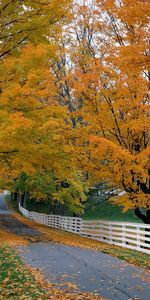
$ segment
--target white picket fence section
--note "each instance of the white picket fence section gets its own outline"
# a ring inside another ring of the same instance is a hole
[[[97,220],[96,221],[92,220],[90,221],[82,221],[82,224],[80,232],[81,235],[100,241],[107,243],[116,245],[131,249],[140,251],[145,253],[150,254],[150,225],[142,224],[138,223],[120,222],[113,222]]]
[[[82,236],[107,243],[139,251],[150,254],[150,225],[142,224],[138,223],[120,222],[112,222],[100,220],[88,220],[86,221],[81,218],[71,217],[67,217],[56,215],[49,215],[40,213],[32,212],[34,211],[29,212],[29,211],[25,209],[19,204],[19,209],[22,214],[28,218],[34,220],[39,223],[56,228],[59,228],[71,232],[76,233]]]
[[[25,209],[19,204],[19,209],[22,214],[28,218],[34,220],[39,223],[49,226],[62,229],[71,232],[76,233],[80,233],[81,226],[82,220],[81,218],[71,217],[65,217],[57,215],[49,215],[41,213],[33,212],[34,211],[29,211]]]

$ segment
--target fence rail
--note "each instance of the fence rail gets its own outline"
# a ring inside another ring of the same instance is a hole
[[[86,221],[81,218],[61,216],[57,215],[49,215],[26,210],[19,203],[19,209],[22,214],[28,218],[34,220],[39,223],[56,228],[59,228],[71,232],[76,233],[82,236],[107,243],[116,245],[150,254],[150,225],[142,224],[138,223],[120,222],[113,222],[97,220],[91,220]]]
[[[33,212],[34,211],[29,211],[25,209],[19,204],[19,209],[22,214],[28,218],[34,220],[39,223],[49,226],[62,229],[71,232],[76,233],[80,233],[81,226],[82,220],[81,218],[69,217],[65,217],[57,215],[49,215],[41,213]]]

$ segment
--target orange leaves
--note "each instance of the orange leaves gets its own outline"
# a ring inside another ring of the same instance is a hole
[[[10,120],[12,121],[14,129],[16,128],[14,127],[18,128],[23,127],[26,129],[29,127],[30,129],[32,125],[33,124],[31,120],[24,117],[23,114],[24,113],[18,112],[15,113],[11,114],[10,116]]]
[[[111,201],[113,203],[123,207],[123,211],[125,212],[129,210],[129,209],[133,209],[133,210],[137,207],[141,207],[146,210],[150,209],[150,195],[145,195],[145,194],[141,192],[137,192],[136,194],[128,193],[125,194],[117,197],[112,198]]]
[[[128,157],[132,157],[132,156],[129,151],[125,149],[122,147],[121,147],[114,142],[108,139],[103,137],[94,136],[90,137],[90,139],[91,142],[96,144],[97,146],[102,152],[109,151],[112,155],[113,157],[113,154],[119,157],[121,157],[121,155],[127,158]]]
[[[73,93],[76,98],[80,96],[81,106],[78,112],[82,119],[81,126],[78,124],[78,133],[83,132],[85,139],[78,140],[80,145],[79,154],[84,149],[87,160],[83,160],[85,165],[84,168],[90,174],[88,179],[94,182],[106,181],[109,184],[119,187],[130,194],[124,196],[124,200],[119,198],[125,208],[134,208],[136,202],[144,208],[148,205],[147,197],[149,185],[149,168],[150,164],[149,155],[149,150],[145,151],[149,144],[149,130],[150,126],[149,115],[149,80],[148,76],[149,64],[148,60],[149,50],[148,36],[149,22],[149,9],[147,1],[132,1],[125,0],[121,2],[110,0],[106,1],[96,1],[97,5],[95,9],[99,15],[101,34],[97,32],[97,26],[92,23],[93,34],[91,38],[94,45],[90,43],[86,34],[88,30],[83,20],[80,24],[80,30],[85,29],[85,34],[83,38],[81,34],[78,38],[79,44],[78,51],[76,57],[75,79],[72,85],[74,89]],[[132,191],[132,200],[129,198]],[[94,34],[99,38],[96,40]],[[93,50],[88,52],[87,48]],[[84,146],[82,149],[82,142]]]
[[[132,25],[134,26],[135,24],[138,26],[143,26],[147,24],[149,16],[150,10],[149,3],[146,1],[137,0],[133,0],[131,4],[131,1],[129,0],[124,0],[123,2],[124,4],[120,10],[119,11],[118,15],[123,21],[129,23],[127,24]]]
[[[97,0],[97,2],[102,9],[109,12],[110,14],[114,13],[115,18],[116,17],[130,26],[137,24],[139,26],[143,26],[147,23],[150,10],[149,5],[149,1],[147,0],[133,0],[132,2],[129,0],[123,0],[123,1],[119,3],[118,1],[112,0],[107,0],[103,1]]]
[[[137,181],[144,185],[143,186],[147,184],[148,177],[147,170],[149,168],[150,162],[149,155],[146,159],[146,152],[138,154],[132,154],[127,150],[117,145],[113,142],[105,138],[96,136],[94,137],[90,137],[91,147],[91,158],[94,163],[92,173],[96,175],[97,179],[101,180],[105,180],[116,186],[122,186],[123,191],[126,187],[127,191],[132,191],[114,198],[113,202],[123,206],[125,210],[132,209],[137,206],[140,206],[146,209],[148,209],[150,201],[150,196],[139,189],[141,188],[137,186]],[[100,174],[94,171],[94,168],[100,166]]]
[[[115,3],[115,0],[107,0],[103,1],[103,4],[101,0],[96,0],[96,1],[99,5],[108,9],[113,7]]]
[[[48,122],[48,118],[54,111],[56,114],[56,104],[54,100],[55,90],[53,77],[50,71],[50,64],[49,60],[51,51],[49,46],[45,45],[40,45],[36,46],[30,45],[25,47],[19,57],[14,57],[5,60],[2,67],[2,90],[1,97],[3,105],[3,117],[1,125],[2,134],[1,143],[4,149],[15,149],[16,151],[11,159],[9,176],[13,178],[19,175],[20,172],[24,171],[32,175],[38,167],[40,168],[45,161],[42,157],[47,149],[47,141],[48,139],[50,144],[50,137],[44,137],[44,131],[42,137],[41,128]],[[58,118],[53,118],[53,130],[50,126],[49,130],[55,131],[56,127],[55,120]],[[46,141],[45,150],[44,149],[44,141]],[[8,71],[5,73],[6,66]],[[62,114],[61,108],[59,114]],[[57,129],[60,124],[57,123]]]
[[[4,70],[3,79],[7,76],[6,82],[10,79],[9,85],[4,87],[2,97],[5,101],[6,105],[8,101],[8,104],[16,109],[24,110],[29,111],[40,107],[48,104],[52,102],[52,98],[55,93],[54,80],[52,75],[49,69],[49,58],[51,51],[49,46],[43,45],[38,45],[36,48],[32,45],[28,45],[22,52],[19,58],[11,58],[12,61],[9,66],[10,59],[8,59],[8,63],[7,74],[5,74],[5,68],[7,65],[7,58],[4,63],[3,70]]]

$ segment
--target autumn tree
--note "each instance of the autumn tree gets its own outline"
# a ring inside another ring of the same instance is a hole
[[[20,48],[29,43],[37,44],[42,42],[43,43],[48,43],[50,39],[55,38],[55,34],[61,31],[61,28],[68,19],[69,7],[71,3],[71,0],[62,0],[61,3],[55,0],[49,0],[33,1],[27,0],[23,1],[19,0],[15,0],[11,1],[7,0],[2,0],[0,4],[1,22],[0,24],[1,28],[0,41],[1,39],[1,52],[0,57],[3,58],[8,55],[14,55]]]
[[[13,147],[13,143],[9,143],[10,134],[4,133],[4,125],[12,128],[15,135],[15,127],[11,124],[12,120],[19,125],[19,121],[23,125],[25,130],[30,119],[30,126],[31,124],[31,119],[26,117],[24,112],[27,110],[33,110],[38,107],[44,105],[44,96],[44,86],[43,89],[43,97],[42,94],[42,86],[38,87],[41,94],[39,99],[37,99],[39,95],[33,98],[29,96],[29,91],[24,95],[23,89],[30,80],[27,76],[35,71],[35,77],[33,74],[31,87],[33,93],[33,86],[35,82],[34,94],[39,93],[36,89],[38,85],[38,80],[47,86],[47,94],[49,88],[49,94],[48,98],[50,98],[54,90],[54,83],[48,69],[50,67],[48,61],[54,54],[54,49],[50,51],[45,48],[50,46],[58,33],[62,31],[61,27],[65,24],[68,19],[68,13],[66,13],[66,9],[68,10],[71,1],[63,0],[61,4],[54,0],[52,1],[17,1],[1,1],[0,5],[1,17],[1,41],[0,45],[1,51],[1,59],[0,63],[1,77],[0,85],[1,95],[1,111],[2,123],[1,131],[2,137],[5,137],[5,143],[1,138],[1,155],[9,158],[11,154],[15,155],[18,151]],[[23,99],[28,96],[28,105]],[[22,55],[21,51],[24,47],[25,49]],[[42,55],[45,56],[42,61]],[[29,47],[25,47],[29,44]],[[44,69],[46,69],[43,75]],[[41,71],[41,77],[39,74]],[[35,56],[33,60],[33,55]],[[18,142],[20,141],[18,137]]]
[[[56,181],[57,189],[52,191],[51,195],[54,200],[70,205],[72,211],[81,212],[84,198],[84,185],[82,181],[82,175],[75,167],[72,160],[69,157],[69,145],[65,143],[65,136],[64,132],[67,132],[67,115],[66,108],[61,105],[57,99],[56,86],[56,79],[52,70],[52,65],[56,55],[58,46],[56,42],[58,40],[64,25],[68,22],[70,14],[69,8],[71,1],[66,0],[59,2],[54,0],[50,1],[40,1],[2,1],[0,6],[1,12],[1,91],[0,98],[1,104],[0,143],[1,187],[7,186],[10,190],[19,192],[25,198],[30,192],[30,196],[37,199],[45,199],[48,193],[48,178],[50,183],[53,177]]]
[[[5,184],[7,183],[12,190],[16,187],[16,181],[22,173],[29,175],[29,183],[27,191],[25,183],[19,191],[23,197],[26,197],[26,191],[33,198],[39,200],[45,199],[48,195],[48,177],[50,185],[51,179],[50,173],[55,178],[57,189],[51,193],[52,200],[59,202],[68,206],[72,212],[81,213],[83,209],[82,203],[85,199],[84,192],[85,184],[82,180],[82,175],[79,169],[77,169],[70,154],[71,146],[67,143],[65,138],[68,132],[67,111],[66,107],[60,105],[57,99],[55,80],[54,76],[50,71],[51,62],[50,57],[55,56],[55,50],[53,45],[46,45],[40,44],[37,46],[27,45],[22,51],[20,56],[15,58],[14,57],[5,59],[2,70],[3,86],[3,91],[1,95],[2,114],[1,127],[1,178]],[[40,181],[36,180],[41,177]],[[47,183],[47,188],[44,187]]]
[[[99,29],[100,35],[98,36],[99,42],[95,57],[88,60],[88,72],[83,72],[83,67],[78,63],[74,72],[77,79],[74,85],[76,95],[82,98],[82,121],[79,130],[84,135],[85,143],[85,152],[89,153],[87,163],[84,163],[84,167],[91,175],[91,183],[105,182],[109,186],[117,188],[124,193],[114,199],[114,202],[124,207],[124,210],[134,209],[136,215],[146,223],[150,223],[150,170],[149,159],[150,155],[149,148],[150,125],[149,116],[149,37],[148,35],[150,6],[148,1],[125,1],[95,1],[96,6],[96,14],[99,14],[99,21],[95,26],[95,32]],[[142,207],[145,213],[141,212]]]

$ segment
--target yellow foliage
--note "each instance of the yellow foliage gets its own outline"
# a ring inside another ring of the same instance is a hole
[[[98,184],[103,181],[109,186],[114,187],[126,193],[115,198],[114,202],[124,207],[125,210],[142,207],[146,210],[150,210],[150,163],[149,142],[150,132],[149,103],[149,52],[150,48],[148,35],[150,7],[148,1],[133,1],[125,0],[119,3],[118,1],[109,0],[107,1],[96,1],[95,14],[95,20],[99,15],[99,19],[96,23],[92,18],[92,12],[85,8],[86,13],[82,14],[82,19],[77,24],[79,46],[73,56],[76,61],[76,67],[73,71],[72,79],[72,83],[74,90],[74,96],[80,98],[81,105],[79,111],[73,116],[83,118],[78,124],[78,129],[74,129],[72,135],[74,135],[77,148],[76,153],[81,157],[80,162],[84,171],[88,173],[88,179],[91,184]],[[84,28],[86,33],[84,38],[81,33],[81,28]],[[92,33],[88,31],[92,23]],[[91,38],[90,42],[87,37],[88,33]]]

